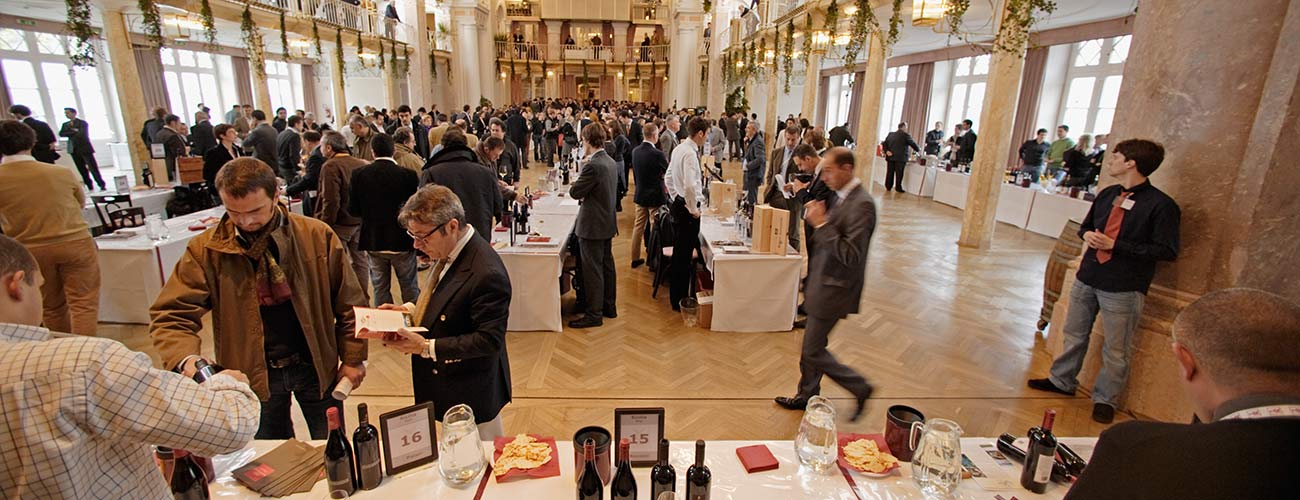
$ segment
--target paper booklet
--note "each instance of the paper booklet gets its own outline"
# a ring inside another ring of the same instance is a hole
[[[363,339],[383,339],[387,333],[393,333],[402,328],[415,332],[424,332],[428,330],[422,327],[412,326],[413,322],[411,315],[401,310],[386,310],[366,307],[354,306],[355,324],[355,337]]]

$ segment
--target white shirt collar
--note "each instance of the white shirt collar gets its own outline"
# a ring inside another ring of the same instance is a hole
[[[25,155],[19,154],[17,155],[11,155],[5,156],[0,160],[0,164],[5,164],[14,162],[27,161],[37,161],[32,155]]]
[[[442,270],[442,275],[438,278],[440,279],[446,274],[456,260],[463,249],[474,235],[475,234],[473,226],[466,225],[467,230],[466,230],[464,235],[458,240],[456,245],[448,256],[446,260],[447,263]]]
[[[861,184],[861,180],[855,176],[851,181],[842,188],[840,190],[836,190],[836,194],[838,195],[840,201],[845,200],[851,191],[855,188]]]
[[[43,341],[50,340],[52,336],[50,331],[43,327],[9,323],[0,323],[0,341]]]
[[[373,159],[375,160],[373,161],[386,160],[390,162],[396,163],[396,160],[392,157],[377,157]]]

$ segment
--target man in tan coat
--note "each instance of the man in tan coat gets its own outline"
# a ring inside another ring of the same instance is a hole
[[[313,439],[325,439],[327,432],[325,409],[342,406],[329,395],[335,384],[345,378],[358,387],[366,375],[367,342],[355,338],[353,307],[367,304],[342,243],[329,226],[317,220],[294,214],[277,202],[277,180],[271,168],[259,160],[241,157],[226,164],[217,175],[216,184],[227,211],[219,224],[192,239],[151,310],[151,335],[165,366],[192,375],[197,360],[203,358],[200,335],[204,315],[211,311],[216,364],[246,373],[253,389],[262,402],[258,439],[284,439],[295,437],[289,413],[291,395],[302,409]]]

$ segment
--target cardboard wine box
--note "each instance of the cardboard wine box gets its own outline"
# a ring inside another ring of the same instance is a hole
[[[769,245],[766,252],[763,252],[783,256],[787,254],[788,245],[789,217],[789,210],[771,208],[770,234],[768,240]]]
[[[771,234],[771,228],[774,208],[766,204],[754,206],[754,215],[752,223],[752,252],[762,254],[769,253]]]
[[[714,180],[710,184],[710,208],[721,218],[726,218],[730,217],[734,214],[735,210],[737,187],[733,182],[723,182]]]

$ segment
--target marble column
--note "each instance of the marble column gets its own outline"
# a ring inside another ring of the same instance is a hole
[[[409,102],[413,108],[430,105],[434,102],[433,81],[431,81],[428,55],[434,48],[429,37],[428,17],[425,11],[425,0],[409,0],[401,3],[403,7],[403,19],[412,26],[414,33],[412,39],[408,41],[410,45],[409,74],[408,78]]]
[[[476,15],[478,22],[477,34],[479,41],[478,64],[475,64],[479,69],[483,86],[480,90],[482,96],[492,101],[494,105],[504,104],[504,100],[499,99],[499,89],[502,85],[502,80],[497,69],[495,44],[492,36],[497,25],[490,22],[490,14],[478,8]],[[479,95],[471,98],[470,106],[477,106],[479,102]]]
[[[628,34],[631,23],[627,22],[614,22],[612,25],[614,33],[614,38],[615,50],[613,60],[615,62],[622,63],[627,60],[628,46]]]
[[[333,116],[335,121],[334,126],[336,130],[340,130],[344,125],[343,120],[345,119],[348,108],[346,103],[345,80],[344,68],[337,63],[338,57],[335,52],[337,49],[333,45],[327,50],[331,55],[327,64],[330,68],[332,94]]]
[[[862,180],[864,186],[871,186],[871,170],[874,166],[876,146],[883,138],[878,137],[878,133],[885,73],[885,54],[883,42],[878,35],[874,33],[868,36],[869,41],[867,55],[866,68],[863,76],[861,108],[857,123],[856,164],[855,175]]]
[[[1181,250],[1176,262],[1159,264],[1132,344],[1129,380],[1119,406],[1144,418],[1186,422],[1192,411],[1177,382],[1177,369],[1170,354],[1170,323],[1182,308],[1206,292],[1229,287],[1249,287],[1270,291],[1300,303],[1300,278],[1292,270],[1300,251],[1300,219],[1295,186],[1300,185],[1300,169],[1294,168],[1300,145],[1293,137],[1294,124],[1300,121],[1300,48],[1292,34],[1300,32],[1300,11],[1287,0],[1224,2],[1215,0],[1145,1],[1135,22],[1109,142],[1111,148],[1124,139],[1145,138],[1162,144],[1167,155],[1149,181],[1173,198],[1181,207]],[[1097,328],[1080,378],[1081,390],[1090,391],[1099,365],[1104,332]],[[1054,321],[1048,339],[1059,338],[1059,321]],[[1232,36],[1206,36],[1223,32],[1224,26],[1233,26]],[[1103,173],[1102,186],[1117,182]],[[1068,306],[1068,294],[1058,301]]]
[[[825,53],[825,49],[814,49],[808,58],[808,62],[800,110],[809,121],[815,125],[814,117],[817,116],[816,107],[819,87],[821,78],[820,77],[821,62]]]
[[[678,108],[691,106],[691,85],[698,86],[700,73],[697,54],[697,46],[702,42],[703,18],[703,10],[700,0],[680,0],[673,19],[676,29],[670,47],[668,90],[663,105],[671,108],[675,101]]]
[[[134,130],[135,125],[145,122],[149,117],[139,73],[135,68],[135,58],[128,30],[122,11],[103,11],[103,34],[109,58],[115,61],[116,67],[111,71],[117,91],[118,105],[128,131]],[[137,133],[132,132],[125,134],[131,160],[130,168],[134,172],[136,185],[142,183],[142,166],[150,161],[149,149]],[[123,166],[118,165],[119,170],[124,170]]]
[[[547,38],[545,42],[547,46],[545,51],[543,51],[543,56],[550,61],[560,61],[562,49],[560,47],[564,38],[561,32],[563,27],[563,21],[549,20],[544,22],[547,29]]]
[[[765,145],[769,150],[775,148],[780,139],[777,135],[778,111],[778,102],[780,95],[778,78],[768,78],[766,82],[766,93],[765,110],[761,118],[763,121],[763,130],[765,138]],[[754,88],[750,84],[748,88]]]
[[[975,156],[972,163],[961,232],[958,243],[962,247],[984,249],[990,248],[997,222],[995,218],[1010,149],[1025,55],[1024,47],[1013,53],[996,51],[992,54],[980,121],[973,128],[979,136]],[[1009,31],[1018,29],[1015,24],[1009,24],[1004,21],[1015,13],[1005,10],[999,30]]]
[[[478,59],[479,49],[478,17],[474,9],[454,8],[452,15],[455,35],[452,61],[457,62],[453,81],[459,82],[457,95],[459,99],[450,109],[459,109],[467,103],[472,108],[478,105],[480,96],[484,96],[481,66],[487,66],[489,72],[494,66],[489,62],[485,63]],[[491,83],[492,79],[486,81]]]

